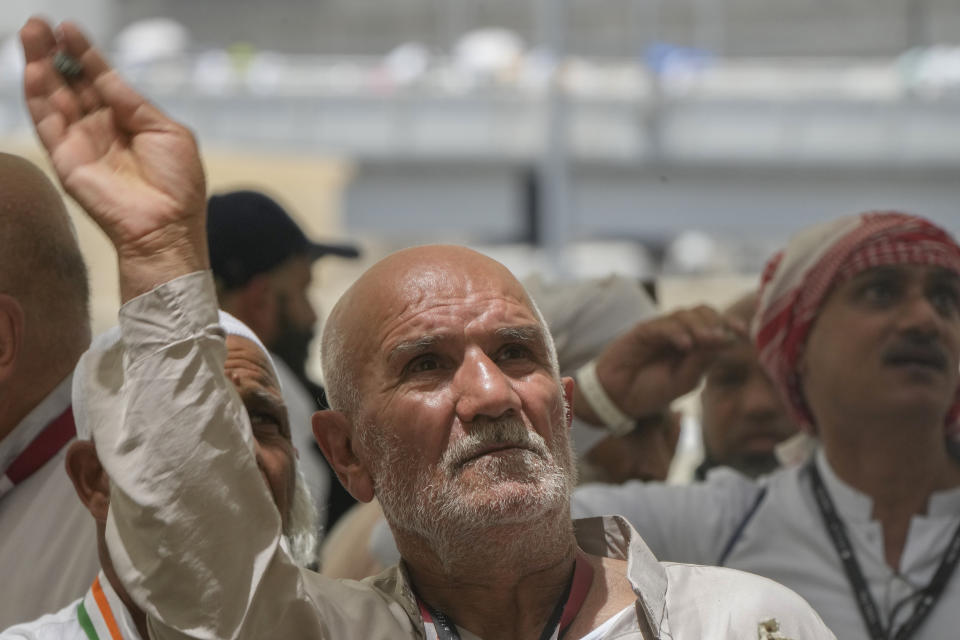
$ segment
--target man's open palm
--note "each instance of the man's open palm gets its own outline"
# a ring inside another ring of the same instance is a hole
[[[26,59],[24,78],[26,102],[39,136],[64,187],[110,237],[120,254],[146,257],[165,250],[171,245],[188,244],[195,249],[206,239],[203,233],[205,198],[204,177],[195,142],[189,130],[170,119],[127,85],[74,25],[64,23],[55,35],[48,23],[32,17],[20,32]],[[61,50],[83,65],[78,76],[67,79],[54,67],[54,56]]]

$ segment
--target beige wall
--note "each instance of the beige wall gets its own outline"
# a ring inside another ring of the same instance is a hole
[[[343,238],[340,220],[340,200],[343,187],[350,175],[350,166],[337,160],[317,158],[205,150],[204,159],[210,193],[238,188],[259,188],[267,191],[282,201],[310,235],[317,238]],[[94,331],[99,332],[115,324],[119,300],[115,254],[104,234],[83,214],[72,200],[67,198],[67,202],[90,273],[92,300],[91,308]],[[29,138],[0,140],[0,147],[8,152],[24,156],[49,172],[49,163],[36,141]],[[324,294],[325,268],[322,260],[315,275],[316,285],[314,294],[320,303],[330,297]],[[353,269],[347,269],[343,277],[334,269],[337,282],[350,275]]]

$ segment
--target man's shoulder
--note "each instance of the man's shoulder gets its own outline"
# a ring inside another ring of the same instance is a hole
[[[419,613],[408,578],[401,566],[395,565],[379,574],[360,580],[330,578],[304,568],[300,569],[306,591],[318,609],[322,611],[325,622],[335,638],[358,638],[411,637],[416,635],[415,629],[421,625]]]
[[[35,473],[4,496],[0,508],[0,569],[7,576],[16,576],[17,588],[6,591],[0,605],[0,629],[17,622],[32,619],[63,606],[87,589],[99,570],[99,560],[96,550],[96,529],[89,513],[77,497],[73,486],[64,470],[65,446]]]
[[[728,568],[664,562],[668,585],[667,604],[672,626],[691,624],[696,625],[704,637],[712,637],[717,630],[726,628],[731,632],[760,634],[761,630],[776,627],[783,637],[794,639],[828,639],[834,636],[806,601],[792,590],[767,578]]]
[[[588,484],[578,487],[573,493],[572,504],[575,517],[617,513],[631,514],[634,509],[643,507],[668,510],[672,512],[686,508],[697,510],[706,505],[722,503],[728,512],[749,507],[767,483],[749,477],[729,468],[713,469],[705,481],[679,485],[656,482],[629,481],[620,485]]]
[[[77,615],[77,608],[80,600],[76,600],[58,612],[45,615],[33,621],[15,625],[5,630],[0,633],[0,640],[87,640],[87,636],[80,625]]]

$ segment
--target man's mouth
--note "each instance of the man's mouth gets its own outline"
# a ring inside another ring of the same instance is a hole
[[[519,449],[527,449],[515,443],[492,443],[474,450],[462,459],[457,466],[461,466],[485,456]]]
[[[941,348],[934,346],[901,346],[890,349],[884,356],[884,364],[899,367],[919,367],[937,371],[946,371],[948,364],[948,358]]]
[[[472,425],[468,432],[449,446],[443,457],[442,464],[446,469],[454,471],[477,459],[510,456],[512,452],[531,451],[541,457],[547,459],[547,448],[539,435],[529,430],[521,421],[504,421],[495,423]]]
[[[750,452],[768,452],[772,451],[782,438],[779,434],[766,431],[757,431],[744,434],[740,439],[740,445],[743,450]]]

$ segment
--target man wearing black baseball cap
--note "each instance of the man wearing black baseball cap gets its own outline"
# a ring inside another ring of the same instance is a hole
[[[310,427],[310,415],[319,408],[327,408],[323,389],[307,376],[305,367],[317,317],[307,295],[311,280],[311,268],[314,260],[327,255],[356,258],[359,250],[350,244],[324,244],[311,241],[283,207],[266,195],[257,191],[243,190],[211,196],[208,202],[207,231],[212,270],[215,278],[220,306],[249,326],[273,354],[288,410],[294,443],[302,453],[303,469],[321,514],[329,525],[354,502],[334,479],[315,444]]]

